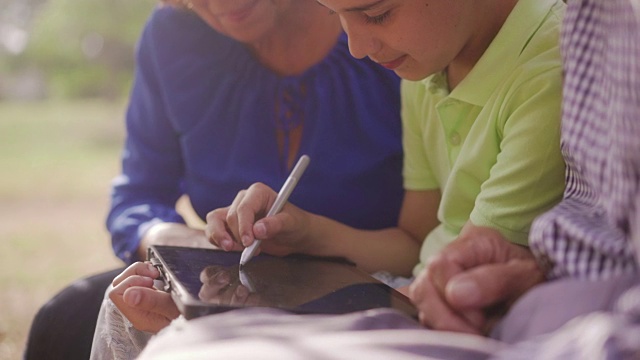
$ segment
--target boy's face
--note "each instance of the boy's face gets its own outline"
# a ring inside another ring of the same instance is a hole
[[[411,80],[419,80],[448,67],[454,61],[464,61],[464,51],[473,38],[477,19],[491,14],[480,13],[475,4],[484,2],[480,0],[316,0],[322,5],[339,15],[343,26],[348,35],[350,52],[356,58],[368,57],[372,60],[396,72],[400,77]]]

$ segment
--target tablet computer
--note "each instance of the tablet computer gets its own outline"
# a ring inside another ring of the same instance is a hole
[[[150,247],[148,254],[149,260],[160,271],[164,289],[170,293],[180,312],[188,319],[245,307],[270,307],[301,314],[340,314],[382,307],[394,308],[412,317],[417,317],[417,311],[407,297],[343,259],[314,257],[303,255],[293,255],[282,257],[260,254],[239,269],[240,252],[227,252],[220,250],[156,245]]]

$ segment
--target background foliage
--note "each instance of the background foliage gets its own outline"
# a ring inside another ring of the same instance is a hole
[[[73,281],[89,275],[122,266],[112,253],[104,222],[109,203],[110,180],[119,172],[119,158],[124,135],[123,120],[129,85],[132,79],[135,44],[146,19],[156,2],[152,0],[0,0],[0,289],[0,359],[17,360],[22,358],[26,336],[36,311],[57,292]]]
[[[0,98],[25,98],[30,99],[100,97],[116,99],[126,94],[131,80],[134,48],[141,29],[155,1],[149,0],[0,0],[0,45],[0,79],[6,78]]]

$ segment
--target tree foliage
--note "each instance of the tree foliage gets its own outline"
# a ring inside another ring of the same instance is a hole
[[[51,93],[56,96],[73,97],[100,96],[115,98],[122,96],[128,87],[132,76],[135,45],[145,21],[156,1],[150,0],[46,0],[34,17],[27,47],[21,57],[20,63],[35,67],[44,73]]]

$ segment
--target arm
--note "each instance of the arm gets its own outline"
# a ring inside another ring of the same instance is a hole
[[[426,267],[410,288],[410,296],[419,308],[422,323],[435,329],[484,333],[501,317],[515,300],[529,288],[544,280],[544,276],[526,245],[529,228],[533,219],[555,204],[560,199],[564,186],[564,165],[559,148],[560,91],[556,70],[525,83],[532,88],[521,88],[514,90],[504,106],[506,117],[496,124],[500,133],[499,152],[486,180],[482,183],[468,220],[463,227],[458,238],[428,263]]]
[[[303,239],[308,247],[307,253],[319,255],[341,256],[347,258],[369,272],[385,270],[395,274],[409,276],[418,259],[420,245],[425,237],[438,223],[436,216],[440,197],[439,191],[406,191],[400,212],[398,227],[374,231],[365,231],[352,228],[323,217],[311,215],[308,234]]]
[[[438,191],[410,191],[405,194],[400,214],[399,227],[373,231],[366,231],[353,228],[327,218],[309,213],[287,203],[279,214],[268,218],[262,218],[275,199],[276,192],[262,184],[254,184],[248,189],[239,193],[230,207],[212,211],[207,217],[206,236],[214,243],[227,250],[240,249],[240,239],[244,246],[250,245],[255,237],[263,240],[262,249],[266,252],[280,255],[297,252],[321,256],[340,256],[349,259],[368,272],[384,270],[400,275],[409,275],[418,258],[419,247],[426,234],[437,225],[436,214],[440,196]]]
[[[137,69],[129,107],[126,116],[126,127],[127,135],[122,160],[122,174],[113,181],[111,207],[107,220],[107,226],[112,236],[112,242],[115,254],[127,263],[142,259],[147,245],[140,246],[140,240],[154,225],[165,223],[185,223],[174,207],[181,194],[180,183],[183,173],[183,166],[180,147],[177,136],[165,111],[163,94],[159,83],[152,45],[154,41],[152,21],[146,27],[141,40],[136,59]]]
[[[495,162],[490,168],[487,179],[482,183],[469,218],[472,224],[498,230],[503,237],[514,243],[527,246],[530,226],[534,219],[557,204],[561,199],[564,188],[565,165],[560,150],[560,116],[561,89],[559,69],[554,69],[532,79],[513,91],[510,97],[506,98],[504,106],[504,116],[497,121],[496,125],[499,136],[499,150]]]

